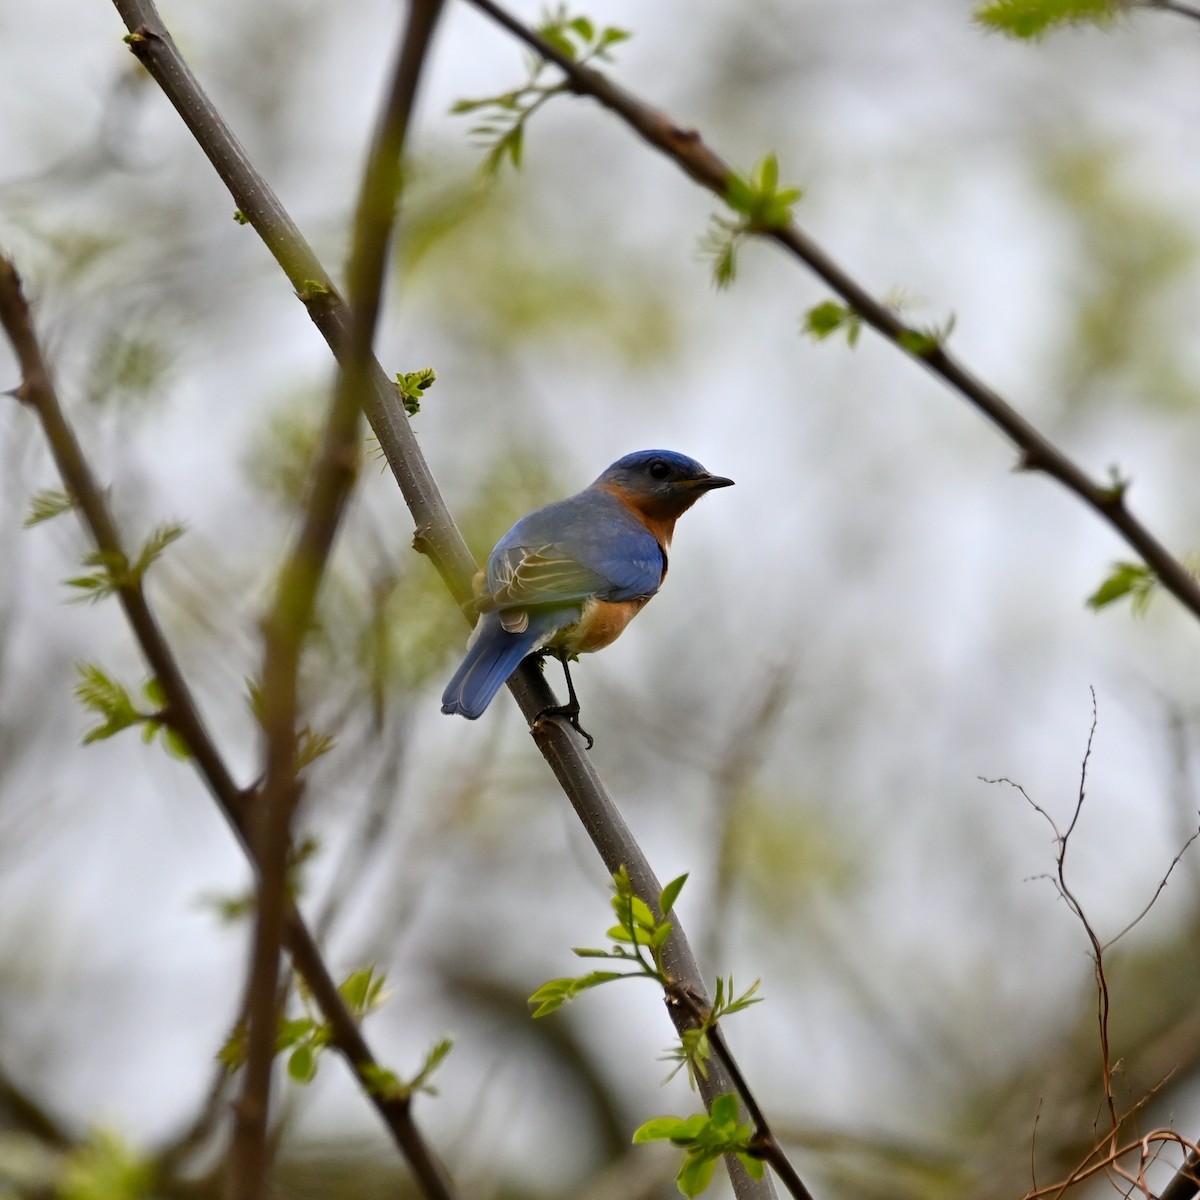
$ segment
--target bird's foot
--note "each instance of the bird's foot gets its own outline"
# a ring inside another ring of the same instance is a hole
[[[579,706],[569,704],[546,707],[538,712],[531,723],[532,727],[536,728],[543,719],[551,717],[564,717],[570,726],[586,740],[586,748],[590,751],[594,745],[594,737],[579,724]]]

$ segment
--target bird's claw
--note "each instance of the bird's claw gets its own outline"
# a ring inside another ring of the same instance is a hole
[[[586,749],[590,751],[594,745],[594,737],[579,724],[579,707],[568,705],[549,706],[539,711],[533,719],[531,726],[535,729],[545,718],[556,717],[564,717],[570,726],[586,740]]]

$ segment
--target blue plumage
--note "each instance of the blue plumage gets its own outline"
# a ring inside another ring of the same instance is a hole
[[[477,719],[522,660],[545,647],[566,656],[598,649],[614,641],[634,614],[657,592],[667,571],[667,551],[676,519],[708,490],[731,485],[731,480],[709,474],[697,461],[672,451],[640,451],[618,460],[581,493],[541,508],[521,519],[500,539],[489,557],[484,586],[475,604],[481,615],[463,661],[444,692],[441,711]],[[577,707],[567,711],[577,729]]]

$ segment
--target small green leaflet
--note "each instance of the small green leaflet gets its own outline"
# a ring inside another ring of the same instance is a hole
[[[1039,38],[1052,28],[1073,24],[1088,23],[1103,27],[1112,21],[1123,10],[1121,0],[990,0],[976,8],[974,14],[976,20],[985,27],[1014,38],[1026,40]]]

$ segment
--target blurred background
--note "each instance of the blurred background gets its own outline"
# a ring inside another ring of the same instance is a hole
[[[680,522],[667,587],[615,646],[575,671],[597,764],[663,880],[690,871],[678,911],[709,973],[761,981],[766,1002],[731,1020],[729,1039],[817,1197],[1014,1197],[1066,1174],[1105,1130],[1094,977],[1084,930],[1053,891],[1054,833],[1004,775],[1065,826],[1076,800],[1095,699],[1097,720],[1084,809],[1069,845],[1066,874],[1102,941],[1139,915],[1197,825],[1197,628],[1169,598],[1092,613],[1084,602],[1127,550],[1049,480],[1013,473],[1014,452],[958,398],[873,335],[814,344],[799,328],[825,289],[768,246],[747,247],[733,288],[718,292],[698,248],[716,203],[592,103],[563,96],[532,119],[521,172],[480,178],[483,151],[452,104],[516,87],[527,75],[520,48],[466,5],[450,5],[427,77],[379,356],[387,371],[438,370],[414,427],[454,513],[480,557],[521,512],[583,486],[620,454],[647,446],[678,449],[737,481]],[[784,180],[805,187],[798,220],[877,294],[895,296],[915,325],[956,320],[952,348],[1090,471],[1131,477],[1130,504],[1177,553],[1199,548],[1200,25],[1160,12],[1021,45],[981,31],[966,0],[596,1],[586,15],[636,34],[616,51],[615,77],[705,136],[739,170],[776,151]],[[312,771],[301,823],[318,847],[305,866],[303,899],[338,975],[375,963],[392,993],[367,1030],[382,1059],[404,1075],[447,1033],[456,1047],[416,1109],[467,1198],[674,1196],[675,1153],[628,1143],[641,1121],[697,1108],[682,1076],[662,1086],[672,1029],[650,984],[608,986],[534,1025],[524,998],[608,927],[606,875],[505,696],[475,725],[441,716],[437,700],[466,638],[461,618],[411,539],[408,511],[376,454],[339,545],[305,675],[309,722],[338,741]],[[259,667],[258,617],[289,536],[332,371],[325,345],[175,114],[120,41],[126,30],[104,0],[0,5],[0,242],[23,269],[71,416],[133,543],[167,520],[189,529],[151,573],[150,589],[223,748],[246,783],[258,768],[245,682]],[[23,529],[32,494],[58,483],[32,416],[11,402],[0,418],[0,1197],[214,1196],[228,1106],[215,1057],[237,1016],[246,954],[248,868],[192,770],[132,734],[81,747],[89,719],[71,694],[83,661],[136,688],[146,674],[114,603],[79,605],[64,585],[89,547],[73,515]],[[391,0],[164,3],[161,13],[203,83],[335,275],[340,271],[361,158],[400,20]],[[1145,918],[1106,955],[1120,1106],[1148,1101],[1125,1130],[1200,1132],[1200,851],[1192,849]],[[341,1064],[329,1056],[310,1087],[281,1084],[279,1194],[296,1197],[411,1195],[406,1173]],[[0,387],[18,381],[3,346]]]

